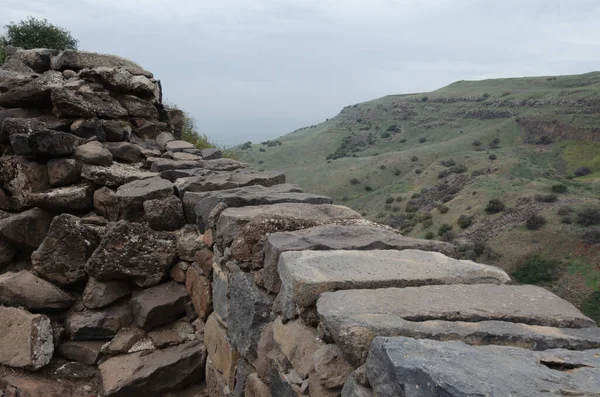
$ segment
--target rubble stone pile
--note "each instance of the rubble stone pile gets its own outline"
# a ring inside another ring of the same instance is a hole
[[[182,113],[163,107],[160,81],[136,63],[119,57],[78,51],[26,50],[12,49],[0,73],[0,354],[0,396],[56,397],[71,396],[319,397],[520,395],[533,396],[545,394],[596,395],[600,389],[600,328],[569,303],[540,287],[513,285],[503,270],[461,259],[452,244],[406,237],[387,227],[366,220],[348,207],[334,205],[329,197],[305,193],[298,185],[286,184],[284,173],[252,170],[246,164],[222,157],[219,149],[198,149],[181,139]]]

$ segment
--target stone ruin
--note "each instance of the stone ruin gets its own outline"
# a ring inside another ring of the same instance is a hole
[[[390,396],[518,396],[559,395],[598,396],[600,392],[600,329],[573,306],[543,288],[511,284],[509,276],[499,268],[459,259],[454,247],[448,243],[408,238],[387,227],[363,220],[355,210],[333,204],[330,198],[303,192],[299,186],[286,183],[283,173],[251,170],[245,163],[222,158],[219,149],[199,150],[181,139],[182,113],[163,107],[160,81],[134,62],[119,57],[78,51],[11,50],[0,76],[0,397],[128,396],[345,397]]]

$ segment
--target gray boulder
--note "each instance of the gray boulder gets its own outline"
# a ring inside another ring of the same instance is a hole
[[[127,93],[131,93],[142,98],[158,100],[158,88],[148,77],[141,75],[134,75],[128,68],[120,67],[113,67],[101,66],[88,69],[82,70],[79,76],[85,80],[97,82],[114,92]]]
[[[103,146],[100,142],[96,141],[91,142],[87,143],[80,146],[75,149],[74,154],[75,158],[85,163],[90,164],[104,166],[111,166],[113,159],[113,157],[110,151]]]
[[[151,102],[137,97],[132,95],[121,95],[116,98],[121,105],[127,112],[130,118],[150,120],[156,120],[159,118],[158,111],[155,105]]]
[[[127,116],[128,112],[117,100],[113,98],[107,90],[94,90],[86,85],[84,85],[76,90],[64,88],[56,89],[52,90],[51,97],[53,108],[53,113],[58,117],[90,118],[95,117],[113,119],[119,119]]]
[[[93,198],[93,202],[94,208],[98,214],[110,221],[116,221],[119,219],[120,209],[120,204],[115,192],[107,187],[102,187],[94,192]]]
[[[0,95],[0,106],[8,108],[30,107],[33,108],[51,108],[51,92],[62,87],[64,83],[64,79],[61,73],[53,71],[49,71],[37,78],[24,85],[12,89]]]
[[[145,218],[148,222],[150,227],[155,230],[162,230],[173,231],[182,228],[185,224],[185,220],[182,203],[178,197],[172,195],[169,197],[164,199],[148,200],[143,203]]]
[[[122,185],[135,181],[156,177],[159,175],[156,173],[146,171],[135,166],[118,163],[113,162],[113,163],[110,167],[106,167],[86,164],[82,166],[81,177],[100,186],[106,186],[112,188],[117,188]]]
[[[173,141],[168,141],[165,146],[165,150],[171,152],[180,152],[184,150],[185,149],[192,149],[196,147],[191,143],[186,141],[180,140],[171,140]]]
[[[140,221],[144,216],[144,202],[148,200],[166,199],[173,195],[174,191],[173,184],[167,180],[157,177],[130,182],[117,188],[117,197],[120,203],[121,209],[121,215],[122,219],[133,221]]]
[[[565,350],[552,350],[537,352],[517,348],[493,346],[473,347],[460,342],[443,342],[402,338],[388,338],[378,337],[373,341],[367,361],[367,373],[375,395],[390,396],[484,396],[488,395],[515,396],[532,396],[568,394],[575,395],[595,395],[600,388],[600,350],[590,350],[582,352],[573,352]]]
[[[8,119],[21,119],[23,124],[16,125],[19,129],[16,131],[23,131],[22,126],[26,126],[24,133],[34,132],[29,130],[28,126],[39,125],[37,122],[29,122],[27,121],[42,116],[51,115],[51,113],[48,109],[28,108],[14,108],[10,109],[0,109],[0,143],[9,143],[9,128],[5,133],[4,128],[4,122]],[[2,92],[1,85],[2,78],[0,73],[0,93]]]
[[[51,57],[57,54],[58,50],[46,49],[25,49],[17,48],[13,53],[9,55],[2,66],[2,70],[11,70],[19,72],[26,72],[31,71],[37,73],[43,73],[50,70],[50,63]]]
[[[44,278],[60,285],[66,285],[85,279],[85,264],[99,244],[101,237],[98,230],[82,222],[80,218],[67,214],[61,214],[53,219],[46,236],[39,248],[32,254],[31,258],[34,270]]]
[[[105,148],[109,150],[112,155],[114,160],[123,162],[128,163],[133,163],[137,162],[140,158],[142,152],[140,147],[134,144],[127,142],[109,142],[104,144]]]
[[[78,161],[74,159],[58,158],[49,160],[47,165],[49,181],[50,185],[57,187],[68,186],[76,183],[79,181],[81,174],[81,166]]]
[[[16,250],[9,244],[3,241],[0,241],[0,270],[11,263],[13,259],[16,255]]]
[[[47,166],[30,158],[23,156],[4,156],[0,158],[0,187],[0,209],[12,211],[23,211],[31,207],[30,198],[31,193],[46,191],[50,187]]]
[[[30,204],[47,210],[61,212],[77,212],[90,210],[93,206],[93,199],[94,187],[90,184],[85,183],[81,184],[52,189],[44,192],[30,194]]]
[[[75,135],[85,139],[96,138],[101,141],[106,141],[106,134],[103,127],[102,122],[96,117],[88,119],[80,119],[76,120],[71,124],[70,128],[70,132]]]
[[[148,353],[142,352],[119,356],[109,359],[99,366],[105,396],[115,397],[142,396],[160,396],[167,392],[175,391],[190,383],[199,381],[203,379],[206,359],[206,350],[200,342],[188,342],[180,345]]]
[[[214,160],[222,158],[222,153],[220,149],[214,148],[204,148],[206,149],[202,149],[200,153],[201,157],[205,160]]]
[[[98,248],[86,263],[86,272],[99,280],[104,281],[115,279],[131,279],[137,286],[146,287],[158,284],[176,261],[177,257],[176,239],[174,235],[164,232],[157,232],[142,224],[120,221],[108,225],[103,238]]]
[[[29,210],[0,219],[0,239],[16,248],[28,251],[33,251],[40,245],[45,238],[53,218],[53,214],[38,208],[34,208]]]
[[[115,336],[120,329],[131,324],[133,318],[129,302],[124,302],[101,309],[95,310],[73,311],[68,314],[65,319],[65,327],[67,332],[73,340],[95,340],[110,339]]]
[[[72,155],[77,147],[83,143],[82,139],[74,135],[68,133],[46,129],[45,130],[37,131],[30,134],[15,134],[10,136],[10,142],[14,152],[17,155],[49,157],[66,157]]]
[[[101,355],[101,349],[104,342],[102,341],[68,341],[60,344],[58,347],[58,352],[64,358],[88,365],[95,365],[98,361]]]
[[[51,58],[51,68],[54,70],[63,71],[68,69],[76,71],[86,68],[103,67],[123,67],[135,74],[145,75],[152,78],[151,73],[144,70],[136,63],[125,58],[113,55],[103,54],[74,50],[64,50],[57,55]]]
[[[69,308],[73,302],[72,297],[52,284],[35,276],[27,271],[22,271],[15,273],[5,273],[0,275],[0,305],[16,307],[22,307],[30,311],[64,310]]]
[[[106,140],[110,142],[119,142],[128,140],[132,131],[131,126],[126,122],[122,120],[100,120],[106,136]]]
[[[118,300],[129,295],[130,295],[130,289],[126,283],[118,280],[110,281],[99,281],[92,277],[89,277],[82,296],[82,300],[85,307],[89,309],[95,309],[105,307]]]
[[[34,118],[6,118],[3,123],[0,124],[0,141],[5,142],[9,142],[10,136],[19,134],[26,135],[41,131],[48,129],[62,131],[68,131],[71,122],[68,120],[61,119],[48,115]]]
[[[133,295],[131,302],[135,321],[138,326],[146,330],[150,330],[163,325],[171,323],[181,317],[185,314],[185,308],[184,304],[188,296],[187,292],[184,286],[173,281],[158,285],[141,291]]]

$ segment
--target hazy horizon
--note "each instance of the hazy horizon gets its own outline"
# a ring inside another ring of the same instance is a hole
[[[212,2],[149,0],[143,4],[130,0],[29,0],[5,0],[0,15],[0,25],[34,16],[68,29],[79,42],[82,50],[117,54],[135,60],[162,80],[165,99],[175,103],[196,118],[199,129],[221,144],[232,145],[247,141],[260,142],[333,117],[345,106],[389,95],[436,90],[457,80],[587,73],[598,69],[597,55],[600,51],[600,32],[597,28],[600,4],[592,0],[509,0],[492,4],[475,0],[432,0],[426,3],[415,0],[289,0],[284,3],[273,0],[258,0],[249,4],[240,0]]]

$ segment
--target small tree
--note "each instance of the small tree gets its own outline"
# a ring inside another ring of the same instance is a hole
[[[71,49],[76,49],[79,41],[72,37],[71,33],[67,30],[50,23],[45,19],[41,20],[30,16],[25,20],[17,23],[12,22],[4,26],[6,33],[0,37],[0,64],[4,63],[5,57],[5,50],[7,46],[12,46],[26,49],[41,48],[46,48],[58,50]]]

